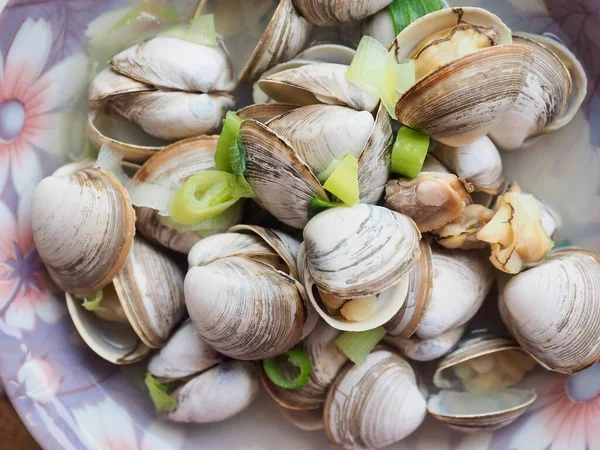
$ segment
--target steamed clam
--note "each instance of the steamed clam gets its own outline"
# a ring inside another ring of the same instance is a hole
[[[388,334],[384,339],[385,343],[394,347],[409,359],[416,361],[431,361],[439,358],[445,355],[456,345],[463,335],[466,327],[462,326],[450,330],[434,337],[424,339],[417,336],[413,336],[407,339],[400,336],[393,336]]]
[[[294,6],[302,16],[309,22],[317,26],[333,26],[348,22],[352,22],[360,20],[372,15],[378,11],[386,7],[393,0],[350,1],[352,0],[325,1],[323,0],[294,0]]]
[[[442,390],[428,400],[428,410],[433,416],[458,430],[468,432],[497,429],[513,422],[536,400],[536,393],[532,390],[513,387],[522,381],[526,373],[535,367],[535,362],[512,340],[485,335],[472,337],[462,342],[458,348],[442,360],[434,376],[434,385]]]
[[[534,59],[531,51],[521,46],[512,44],[511,32],[498,17],[480,8],[463,7],[442,10],[428,14],[407,26],[395,39],[391,47],[398,61],[408,58],[415,60],[417,83],[400,97],[396,105],[396,114],[400,122],[425,133],[443,144],[458,147],[472,143],[492,130],[498,118],[509,111],[521,91]]]
[[[586,96],[587,82],[585,71],[575,56],[563,45],[551,37],[534,35],[526,33],[516,33],[513,37],[513,42],[531,50],[534,56],[534,61],[521,92],[512,108],[491,131],[490,136],[498,146],[506,150],[514,150],[520,148],[528,138],[556,130],[567,124],[574,117]]]

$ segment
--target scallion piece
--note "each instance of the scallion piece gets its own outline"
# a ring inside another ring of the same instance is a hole
[[[148,390],[151,399],[156,409],[156,412],[160,415],[173,410],[178,406],[174,398],[167,393],[167,386],[161,383],[157,380],[149,373],[147,373],[144,382]]]
[[[444,3],[440,0],[393,0],[391,4],[388,6],[388,10],[392,19],[395,33],[397,35],[412,22],[427,14],[444,8]]]
[[[218,42],[216,34],[213,14],[202,15],[195,18],[188,24],[180,24],[166,30],[160,34],[160,36],[177,38],[191,42],[196,44],[212,46],[217,46]]]
[[[311,218],[320,213],[328,209],[344,205],[341,203],[328,201],[322,199],[318,197],[314,197],[309,204],[308,217]]]
[[[218,140],[216,153],[215,154],[215,162],[218,170],[229,172],[233,172],[229,158],[230,156],[230,148],[236,144],[239,137],[240,126],[243,121],[234,111],[228,111],[223,122],[223,128]]]
[[[428,151],[430,138],[424,134],[406,127],[402,127],[398,132],[392,151],[391,164],[391,171],[411,179],[417,176],[421,169]]]
[[[174,222],[186,225],[194,224],[217,216],[236,203],[239,197],[234,194],[234,188],[235,180],[232,174],[223,171],[207,170],[196,174],[191,177],[176,191],[171,204],[171,217]]]
[[[356,332],[345,332],[339,337],[335,341],[336,346],[352,361],[358,366],[362,365],[365,362],[368,355],[381,340],[385,336],[386,332],[382,326],[371,330]]]
[[[351,154],[347,154],[329,176],[323,186],[323,188],[344,202],[345,205],[352,206],[360,202],[359,194],[358,171],[358,159]]]
[[[312,364],[305,351],[298,349],[292,349],[279,356],[286,356],[291,365],[299,369],[300,373],[297,377],[291,380],[284,377],[280,371],[276,357],[263,360],[263,367],[266,374],[272,383],[284,389],[297,389],[309,383],[309,377],[312,372]]]
[[[82,306],[84,308],[88,311],[96,311],[101,308],[101,304],[103,297],[103,291],[99,290],[85,297],[83,301]]]

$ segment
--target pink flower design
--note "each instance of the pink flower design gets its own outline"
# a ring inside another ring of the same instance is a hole
[[[18,221],[4,204],[0,203],[0,261],[0,311],[5,311],[5,324],[14,329],[33,330],[36,322],[36,317],[47,323],[57,322],[64,313],[64,307],[52,294],[52,284],[36,252],[31,229],[29,208],[31,204],[28,198],[23,198],[20,206]]]
[[[25,395],[35,402],[44,404],[52,402],[58,389],[61,379],[59,375],[49,362],[43,359],[28,359],[19,369],[17,373],[17,377],[18,383],[25,389]]]
[[[0,189],[4,186],[7,179],[10,166],[13,183],[18,193],[23,192],[24,188],[36,183],[42,176],[42,169],[38,156],[39,151],[56,155],[67,150],[65,146],[67,126],[63,124],[67,116],[59,111],[80,94],[85,82],[87,58],[81,53],[75,54],[53,66],[49,71],[43,73],[51,50],[53,37],[49,23],[43,20],[27,19],[18,30],[5,58],[0,53]]]
[[[540,374],[533,382],[538,395],[533,412],[529,414],[527,418],[522,418],[522,424],[512,437],[508,449],[513,450],[600,450],[600,364],[596,364],[588,369],[570,377],[548,373]]]

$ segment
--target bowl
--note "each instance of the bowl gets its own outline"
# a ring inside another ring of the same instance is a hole
[[[34,248],[31,226],[31,192],[39,180],[70,158],[78,158],[85,148],[85,91],[89,63],[84,35],[114,20],[113,10],[127,5],[119,0],[0,0],[0,307],[0,375],[6,391],[28,429],[44,449],[105,449],[110,448],[145,449],[317,449],[329,447],[324,434],[300,432],[281,418],[275,406],[263,392],[254,405],[235,418],[213,425],[173,425],[157,420],[143,384],[144,366],[114,367],[90,352],[77,334],[67,314],[63,296],[52,285]],[[556,210],[562,218],[562,225],[555,239],[557,246],[579,246],[600,252],[600,34],[600,9],[596,0],[470,0],[466,6],[482,6],[501,16],[512,29],[551,34],[562,41],[577,55],[587,71],[590,89],[583,107],[569,125],[556,132],[536,138],[523,149],[503,155],[507,175]],[[429,419],[419,431],[393,448],[400,449],[503,449],[526,450],[595,448],[600,436],[600,363],[574,376],[567,377],[546,372],[533,375],[529,381],[538,391],[538,401],[519,421],[494,433],[461,435]],[[180,17],[191,15],[196,2],[189,0],[173,1]]]

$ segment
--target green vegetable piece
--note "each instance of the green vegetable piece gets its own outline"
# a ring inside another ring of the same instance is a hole
[[[366,360],[367,356],[386,334],[386,330],[382,327],[359,332],[345,332],[335,340],[335,345],[352,361],[358,366],[362,365]]]
[[[85,297],[84,298],[82,305],[87,311],[96,311],[101,308],[101,304],[103,297],[103,291],[99,290]]]
[[[233,175],[224,171],[207,170],[196,174],[191,177],[176,191],[171,204],[171,217],[174,222],[185,225],[191,225],[220,215],[238,201],[239,197],[234,195],[234,188],[235,180]]]
[[[428,151],[430,138],[424,134],[406,127],[402,127],[398,132],[392,151],[392,157],[391,168],[392,172],[396,173],[411,179],[417,176],[421,169]]]
[[[311,218],[320,213],[328,209],[339,206],[342,206],[343,204],[339,202],[333,202],[322,199],[318,197],[314,197],[309,204],[308,217]]]
[[[263,368],[268,378],[276,385],[282,388],[291,390],[299,388],[309,383],[309,377],[312,372],[312,364],[305,351],[298,349],[292,349],[279,356],[287,356],[289,363],[300,370],[299,376],[291,380],[288,379],[283,376],[280,371],[276,359],[277,357],[263,360]]]
[[[329,176],[323,186],[323,188],[344,202],[346,205],[351,206],[360,202],[359,194],[358,171],[358,159],[351,154],[347,154]]]
[[[201,45],[216,46],[218,45],[214,22],[214,16],[211,14],[207,15],[202,15],[195,18],[188,24],[180,24],[166,30],[160,34],[160,36],[177,38]]]
[[[144,382],[148,390],[151,399],[155,407],[157,414],[161,415],[172,410],[176,409],[177,405],[176,401],[172,396],[167,393],[167,386],[161,383],[157,380],[149,373],[147,373]]]
[[[395,33],[397,35],[412,22],[427,14],[444,8],[444,3],[440,0],[395,0],[388,6],[388,10],[392,19]]]
[[[224,171],[232,173],[233,172],[229,158],[230,156],[230,148],[237,144],[239,136],[240,127],[243,120],[233,111],[228,111],[223,122],[223,128],[218,140],[217,149],[215,155],[215,162],[218,170]]]

